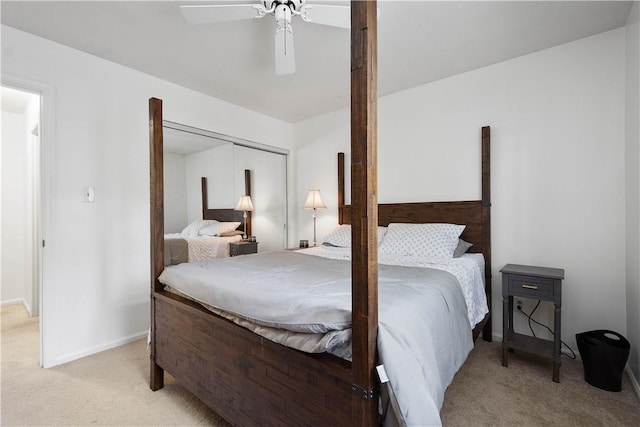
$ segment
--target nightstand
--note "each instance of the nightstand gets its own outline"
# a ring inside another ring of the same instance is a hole
[[[565,274],[563,269],[510,264],[506,264],[500,271],[502,275],[503,323],[502,366],[508,366],[508,353],[510,349],[516,349],[551,358],[553,365],[553,371],[552,378],[554,382],[559,382],[559,371],[561,363],[561,284]],[[514,332],[513,323],[513,297],[528,298],[554,302],[554,325],[553,330],[554,340],[551,341]]]
[[[240,255],[253,254],[257,253],[258,242],[239,241],[229,243],[230,253],[231,257]]]

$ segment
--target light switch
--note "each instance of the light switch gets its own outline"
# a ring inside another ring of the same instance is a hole
[[[82,201],[85,202],[93,203],[95,199],[95,192],[94,187],[84,187],[83,190]]]

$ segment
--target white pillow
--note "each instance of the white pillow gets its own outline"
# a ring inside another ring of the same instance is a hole
[[[327,244],[331,246],[344,247],[351,247],[351,224],[343,224],[337,226],[333,231],[323,237],[322,242]],[[378,243],[380,243],[384,237],[387,232],[387,227],[378,226]]]
[[[199,230],[199,235],[208,236],[218,236],[223,234],[228,233],[236,229],[242,222],[217,222],[207,226]]]
[[[322,238],[322,242],[331,246],[342,247],[351,247],[351,226],[348,224],[343,224],[337,226],[334,230],[329,233]]]
[[[187,237],[197,236],[202,228],[219,222],[215,220],[195,220],[182,230],[181,235]]]
[[[451,259],[457,246],[459,237],[465,227],[464,225],[447,224],[443,223],[415,224],[393,223],[388,225],[388,231],[385,238],[380,247],[380,253],[392,255],[421,257],[430,260],[444,260]]]

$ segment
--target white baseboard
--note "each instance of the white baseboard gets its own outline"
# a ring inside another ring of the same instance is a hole
[[[11,305],[20,304],[24,306],[24,307],[27,311],[30,317],[32,316],[31,312],[31,308],[25,299],[21,298],[17,298],[17,299],[8,300],[0,302],[1,307],[2,306],[7,306]]]
[[[56,359],[55,363],[43,367],[48,368],[66,363],[107,350],[138,340],[147,336],[148,332],[147,330],[106,343],[81,351],[63,356]]]
[[[636,396],[640,402],[640,384],[637,379],[634,375],[628,364],[627,364],[625,368],[625,370],[635,392]]]
[[[1,307],[2,306],[5,306],[17,304],[23,304],[24,306],[24,299],[20,298],[16,298],[18,299],[7,300],[0,302]]]

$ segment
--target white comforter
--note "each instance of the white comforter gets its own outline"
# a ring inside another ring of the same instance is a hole
[[[479,253],[468,253],[459,258],[455,258],[445,261],[430,261],[420,257],[401,256],[386,254],[379,254],[379,264],[430,268],[447,271],[456,277],[463,292],[467,306],[467,311],[470,325],[472,328],[483,319],[488,312],[488,309],[484,287],[484,256]],[[300,250],[299,252],[326,258],[347,260],[351,260],[351,248],[335,247],[322,245]]]
[[[319,351],[342,350],[349,343],[351,322],[350,262],[284,251],[197,263],[183,264],[166,268],[160,277],[161,282],[213,307],[236,315],[253,323],[266,330],[286,329],[288,337],[283,344],[298,348],[295,343],[313,336],[329,338],[321,341]],[[464,294],[456,276],[445,271],[420,267],[404,267],[380,264],[379,269],[379,317],[378,350],[381,361],[385,366],[397,404],[396,416],[403,425],[440,425],[439,411],[442,405],[445,390],[473,346]]]

